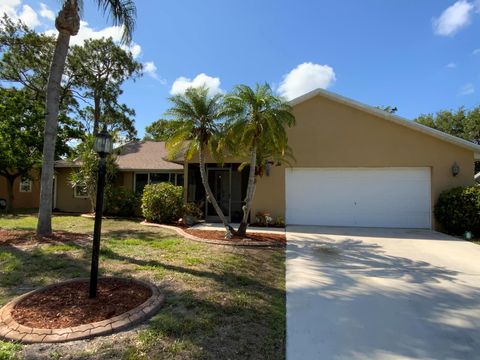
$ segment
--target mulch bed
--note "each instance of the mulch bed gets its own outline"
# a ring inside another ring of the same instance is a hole
[[[203,239],[212,240],[224,241],[239,242],[252,241],[256,241],[274,244],[281,245],[286,244],[286,238],[285,234],[265,233],[247,232],[247,237],[242,237],[234,235],[232,239],[225,239],[225,231],[209,230],[201,230],[189,228],[182,228],[182,230],[189,234]]]
[[[98,284],[97,298],[89,300],[88,293],[89,285],[87,281],[62,284],[52,288],[48,288],[44,291],[34,293],[26,298],[16,305],[12,312],[13,319],[20,324],[28,327],[50,329],[72,327],[105,320],[124,313],[138,306],[148,300],[152,294],[151,290],[137,283],[127,280],[106,278],[108,279],[99,279]]]
[[[34,231],[16,230],[8,230],[0,229],[0,245],[28,245],[34,243],[56,243],[85,241],[88,240],[88,235],[84,234],[74,233],[62,231],[58,231],[54,232],[51,236],[41,237],[37,237]]]

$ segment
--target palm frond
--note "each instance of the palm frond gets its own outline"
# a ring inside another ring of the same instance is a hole
[[[115,26],[121,25],[123,28],[122,38],[122,42],[127,43],[131,42],[135,25],[137,11],[134,0],[96,0],[99,9],[109,18],[111,17],[112,21]]]

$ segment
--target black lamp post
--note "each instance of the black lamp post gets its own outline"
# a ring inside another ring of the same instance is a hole
[[[98,154],[100,158],[98,170],[97,191],[96,200],[95,215],[94,232],[93,237],[92,256],[90,280],[89,297],[91,298],[95,298],[97,294],[98,270],[101,232],[101,226],[103,211],[104,194],[106,171],[106,156],[111,153],[113,148],[113,141],[107,130],[105,125],[103,129],[95,139],[93,148]]]

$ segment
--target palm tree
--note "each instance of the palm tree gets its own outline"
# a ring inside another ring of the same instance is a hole
[[[231,238],[234,232],[218,204],[209,185],[205,167],[205,156],[207,152],[215,157],[216,151],[215,146],[219,130],[220,122],[223,117],[223,112],[222,95],[218,94],[210,97],[208,94],[209,89],[205,86],[198,88],[190,88],[186,90],[184,94],[174,95],[168,99],[174,104],[165,114],[172,116],[177,125],[172,134],[167,142],[170,157],[173,157],[181,151],[185,151],[185,159],[191,159],[194,154],[198,153],[201,179],[203,185],[206,193],[207,199],[212,205],[220,218],[226,230],[226,238]]]
[[[39,213],[37,227],[37,235],[48,235],[52,233],[51,221],[52,205],[52,193],[54,169],[54,159],[59,107],[59,96],[61,88],[61,82],[69,46],[70,37],[78,33],[80,26],[80,13],[83,6],[83,0],[62,0],[63,4],[54,24],[59,32],[51,65],[47,87],[43,153]],[[95,0],[100,10],[112,17],[114,25],[123,25],[123,35],[122,40],[126,43],[130,42],[135,24],[136,8],[133,0]]]
[[[244,163],[240,166],[250,165],[248,184],[243,209],[243,217],[236,235],[245,236],[248,225],[248,219],[256,188],[256,177],[262,175],[267,162],[274,163],[286,162],[289,157],[293,157],[288,146],[288,139],[285,128],[295,125],[295,118],[291,112],[291,106],[282,98],[274,95],[268,84],[256,84],[255,90],[245,85],[239,85],[234,88],[233,92],[225,97],[225,112],[228,119],[226,123],[226,139],[231,144],[230,148],[235,152],[242,151],[246,152],[250,159],[248,163]]]

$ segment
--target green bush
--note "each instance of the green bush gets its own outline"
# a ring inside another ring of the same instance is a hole
[[[458,235],[463,235],[466,231],[470,231],[476,236],[480,235],[480,186],[472,186],[468,187],[458,187],[442,192],[435,207],[435,217],[443,226],[447,232]]]
[[[141,209],[142,207],[142,212],[147,221],[162,223],[171,223],[177,220],[182,216],[183,202],[183,187],[174,185],[170,183],[165,182],[163,183],[146,185],[143,192]]]
[[[140,214],[139,213],[140,198],[131,190],[119,187],[110,186],[105,192],[105,208],[104,213],[108,215],[130,217]]]

